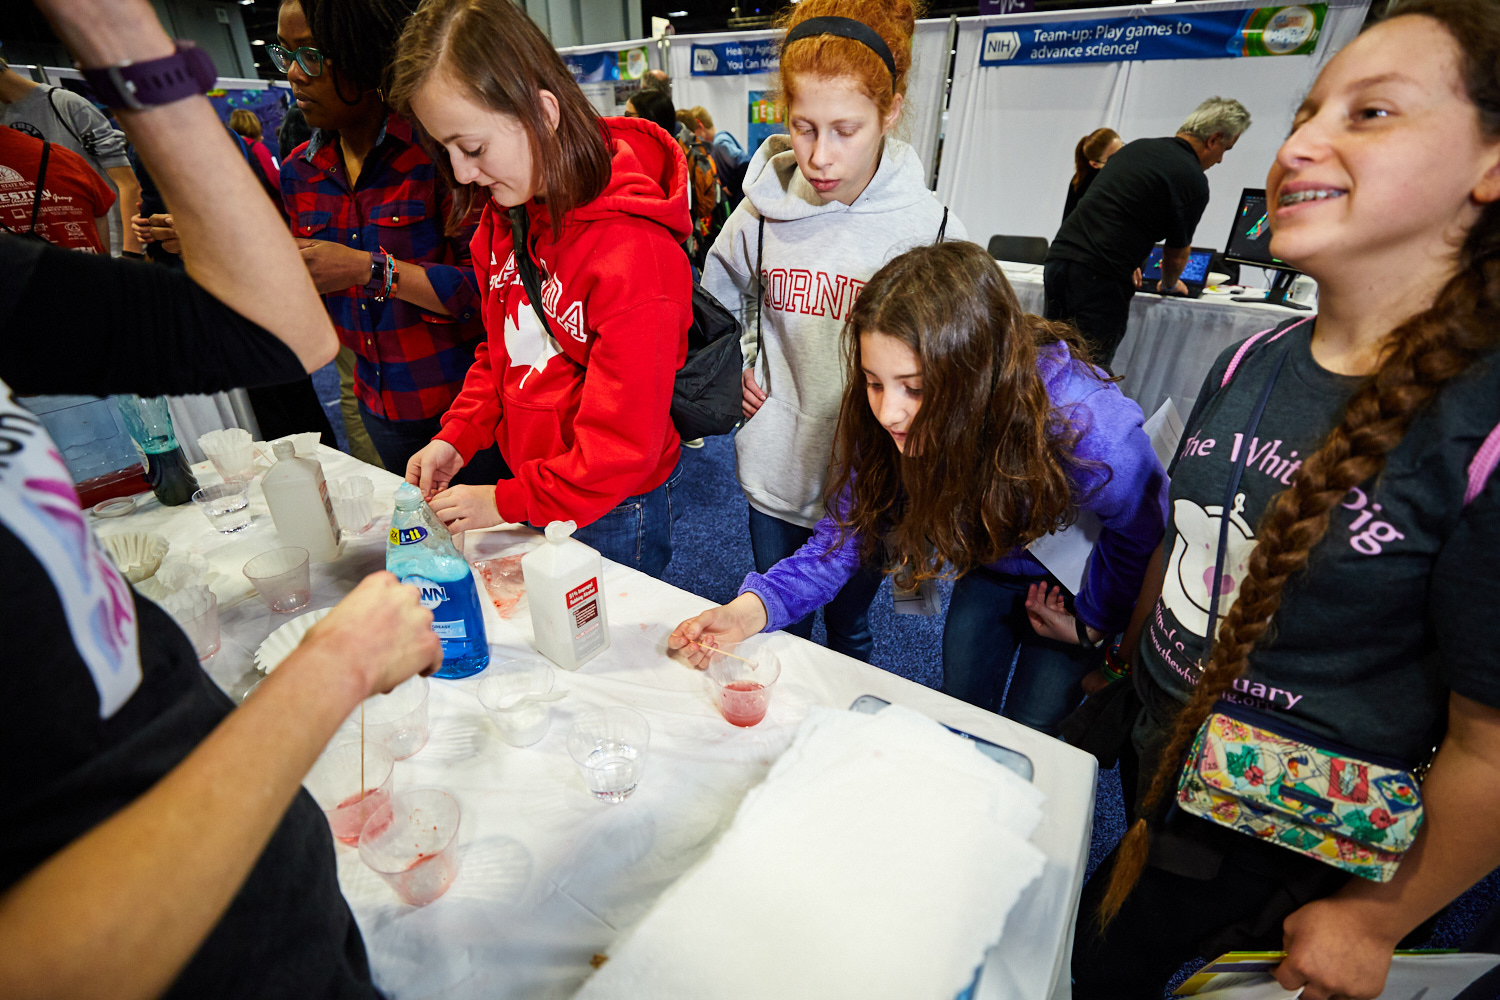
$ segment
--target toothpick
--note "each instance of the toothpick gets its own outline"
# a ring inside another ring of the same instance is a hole
[[[758,663],[748,659],[726,651],[716,647],[705,645],[695,640],[689,640],[696,646],[711,653],[715,653],[735,659],[750,665],[752,669],[758,669]]]
[[[365,710],[364,700],[360,703],[360,734],[361,732],[360,745],[361,754],[360,761],[360,801],[362,802],[366,794],[365,785],[365,770],[364,763],[365,741],[365,726],[364,722]]]

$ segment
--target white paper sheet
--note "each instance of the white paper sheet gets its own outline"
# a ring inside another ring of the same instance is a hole
[[[1028,545],[1028,551],[1075,596],[1081,592],[1089,558],[1102,531],[1102,524],[1092,512],[1082,510],[1076,522],[1063,530],[1040,537]],[[1183,432],[1183,421],[1169,398],[1143,425],[1143,429],[1150,439],[1155,453],[1164,466],[1169,464]]]
[[[1000,937],[1009,908],[1044,868],[1044,856],[1027,839],[1040,820],[1043,793],[917,712],[894,705],[873,716],[815,707],[764,783],[749,793],[729,829],[699,866],[681,877],[577,995],[582,1000],[674,1000],[854,997],[899,1000],[951,1000],[969,984],[988,947]]]

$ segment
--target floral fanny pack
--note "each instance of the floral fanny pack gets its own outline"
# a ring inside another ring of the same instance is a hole
[[[1185,812],[1380,883],[1389,880],[1415,839],[1424,817],[1418,777],[1399,762],[1372,760],[1342,748],[1331,748],[1326,740],[1291,730],[1279,719],[1275,731],[1266,727],[1257,713],[1237,707],[1214,712],[1199,729],[1179,781],[1177,805]]]
[[[1199,729],[1179,779],[1177,806],[1190,814],[1380,883],[1392,879],[1405,851],[1412,845],[1424,819],[1418,777],[1397,760],[1381,761],[1291,728],[1282,720],[1221,703]],[[1283,348],[1249,415],[1243,439],[1251,440],[1290,349]],[[1223,511],[1232,510],[1249,449],[1242,451],[1228,478]],[[1213,579],[1222,582],[1230,518],[1222,516]],[[1259,334],[1244,343],[1226,370],[1220,387],[1227,385],[1246,352],[1265,334]],[[1207,631],[1210,653],[1216,633],[1219,598],[1210,601]],[[1275,341],[1305,320],[1284,327],[1266,343]]]

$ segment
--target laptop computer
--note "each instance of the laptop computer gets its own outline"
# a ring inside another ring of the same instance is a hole
[[[1187,287],[1190,298],[1199,298],[1208,282],[1210,266],[1216,250],[1192,247],[1189,258],[1180,278]],[[1157,286],[1161,273],[1162,246],[1155,246],[1141,266],[1142,276],[1142,288],[1138,290],[1158,295]]]

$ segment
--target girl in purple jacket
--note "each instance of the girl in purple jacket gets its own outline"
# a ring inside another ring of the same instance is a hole
[[[701,667],[705,656],[699,643],[722,646],[796,621],[831,598],[863,562],[877,561],[904,590],[937,578],[955,579],[944,635],[944,692],[980,707],[1002,714],[1054,735],[1079,697],[1080,680],[1100,662],[1096,645],[1128,624],[1148,559],[1164,534],[1167,478],[1142,427],[1142,412],[1092,365],[1075,329],[1025,314],[996,263],[974,243],[946,242],[909,251],[884,266],[861,292],[844,328],[847,374],[828,489],[829,511],[806,544],[765,573],[748,575],[736,600],[679,624],[669,642]],[[1094,513],[1103,527],[1073,607],[1088,645],[1066,644],[1035,633],[1025,603],[1032,586],[1054,583],[1026,545],[1074,520],[1081,510]]]

